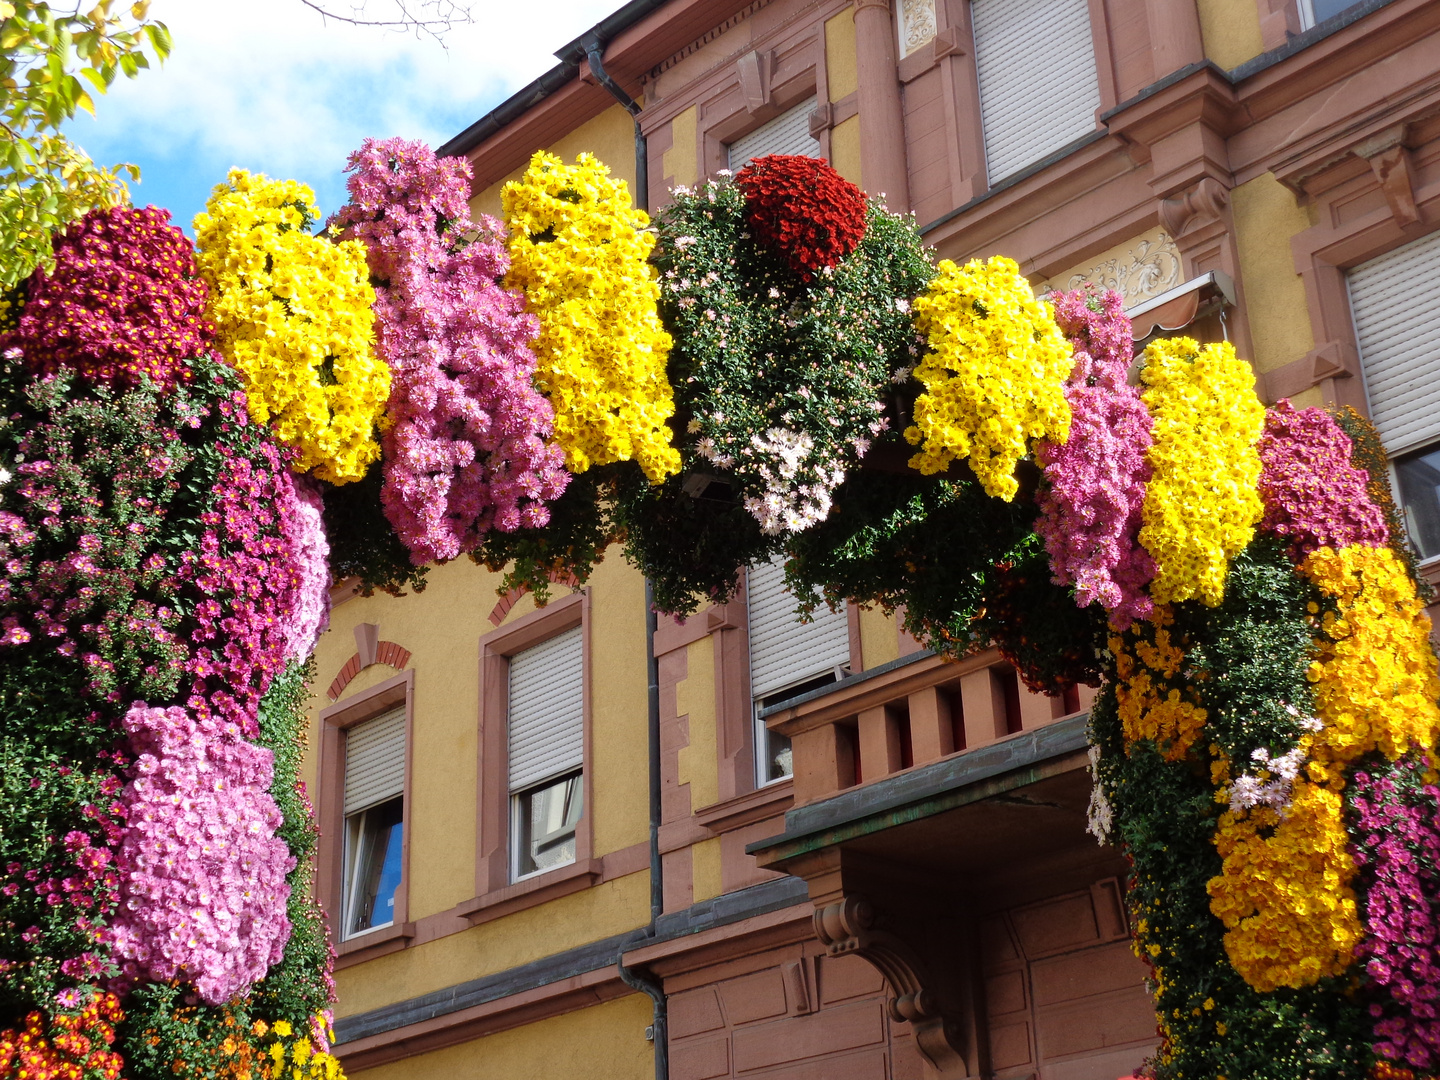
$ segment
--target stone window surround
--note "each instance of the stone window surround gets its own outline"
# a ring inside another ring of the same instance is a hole
[[[317,897],[329,921],[337,956],[336,967],[341,968],[404,948],[414,933],[414,925],[408,919],[409,856],[411,833],[412,779],[415,672],[411,668],[351,698],[326,707],[320,713],[319,772],[315,804],[320,840],[317,850]],[[343,907],[345,731],[403,704],[405,708],[405,778],[403,791],[404,827],[402,832],[401,881],[395,897],[395,914],[392,924],[346,940],[341,934],[340,920]]]
[[[454,909],[454,913],[476,925],[597,884],[604,872],[602,861],[593,855],[592,709],[589,589],[581,589],[480,638],[480,705],[478,746],[475,897]],[[511,882],[511,801],[507,764],[508,702],[508,672],[510,656],[578,626],[582,627],[584,765],[583,808],[576,830],[576,857],[573,862]]]

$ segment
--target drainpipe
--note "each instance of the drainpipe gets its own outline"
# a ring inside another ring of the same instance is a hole
[[[659,839],[662,787],[658,664],[655,652],[657,621],[651,580],[645,580],[649,799],[650,925],[632,938],[632,946],[644,939],[654,939],[664,904],[663,871]],[[596,37],[585,40],[585,52],[591,72],[599,82],[631,114],[634,125],[635,157],[635,183],[632,195],[635,207],[648,212],[648,147],[639,120],[641,108],[605,70],[603,62],[603,45]],[[669,1080],[667,999],[661,982],[625,966],[623,948],[617,963],[618,974],[626,985],[649,996],[653,1003],[653,1020],[650,1035],[653,1045],[656,1080]]]

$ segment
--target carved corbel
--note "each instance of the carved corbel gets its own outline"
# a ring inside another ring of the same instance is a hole
[[[972,1075],[965,1059],[963,1040],[956,1025],[946,1020],[938,994],[917,951],[899,936],[884,927],[885,920],[870,901],[862,896],[851,894],[816,910],[813,917],[816,934],[831,956],[858,955],[882,973],[894,995],[888,1004],[892,1020],[910,1023],[918,1046],[937,1080],[964,1080]]]
[[[1220,182],[1210,177],[1205,177],[1189,189],[1161,200],[1159,215],[1168,235],[1178,243],[1187,235],[1216,223],[1223,223],[1225,210],[1228,205],[1228,192]]]
[[[775,66],[775,51],[769,50],[764,52],[754,51],[743,55],[736,61],[739,81],[745,99],[747,111],[752,114],[772,102],[772,82]]]
[[[1409,149],[1404,145],[1405,125],[1397,125],[1362,141],[1353,148],[1354,153],[1369,163],[1397,224],[1402,227],[1419,223],[1420,216],[1414,193],[1414,165]]]
[[[830,129],[834,126],[834,106],[829,103],[823,103],[816,106],[809,116],[808,128],[812,139],[818,140],[823,132]]]

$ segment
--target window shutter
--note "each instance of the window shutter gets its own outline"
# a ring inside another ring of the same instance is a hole
[[[403,794],[405,761],[405,707],[387,713],[346,730],[344,814],[349,815]]]
[[[972,0],[972,16],[988,179],[993,184],[1094,130],[1100,94],[1087,0]]]
[[[1435,290],[1434,279],[1440,272],[1440,233],[1434,233],[1355,267],[1348,275],[1350,297],[1372,420],[1391,455],[1440,439],[1440,297]]]
[[[813,623],[801,624],[796,614],[797,599],[784,585],[782,559],[752,566],[748,571],[747,588],[752,696],[759,698],[786,687],[826,673],[850,661],[848,616],[845,611],[833,612],[823,603],[816,610]]]
[[[583,647],[582,628],[577,626],[511,657],[509,667],[508,724],[508,761],[510,790],[514,792],[545,779],[583,767]]]
[[[820,143],[810,135],[809,120],[818,99],[812,97],[769,121],[754,131],[735,140],[728,147],[729,168],[737,171],[753,158],[774,154],[802,155],[816,157],[820,155]]]

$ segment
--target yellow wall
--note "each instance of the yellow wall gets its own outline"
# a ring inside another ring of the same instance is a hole
[[[479,640],[494,628],[488,617],[497,602],[498,576],[463,559],[431,568],[426,591],[401,597],[354,598],[337,607],[316,651],[317,675],[311,700],[312,748],[318,743],[318,710],[329,703],[322,693],[356,649],[352,630],[360,623],[378,623],[381,638],[410,649],[415,673],[412,784],[408,814],[410,919],[417,920],[446,911],[474,896],[477,747],[479,712]],[[593,795],[592,850],[598,856],[647,841],[648,795],[643,581],[615,550],[591,576],[590,682],[592,731],[589,772]],[[339,1013],[348,1015],[501,970],[645,924],[648,918],[648,876],[640,873],[338,972]],[[350,682],[341,702],[396,674],[389,665],[375,664]],[[507,613],[507,625],[534,609],[527,595]],[[313,785],[316,765],[312,749],[306,775]]]
[[[349,1016],[492,974],[646,925],[649,918],[649,873],[643,870],[487,923],[336,972],[338,997],[337,1016]]]
[[[895,618],[876,608],[860,608],[859,619],[862,658],[865,669],[872,668],[899,658],[898,630]]]
[[[829,100],[833,102],[841,100],[858,89],[858,70],[853,7],[825,21],[825,61]]]
[[[567,162],[573,162],[580,153],[588,151],[609,167],[611,174],[633,188],[635,172],[634,133],[633,119],[617,104],[544,147]],[[506,182],[521,178],[528,163],[474,196],[470,202],[472,214],[487,214],[503,220],[501,208],[501,190]]]
[[[654,1069],[652,1047],[643,1034],[652,1019],[652,1005],[645,995],[633,994],[615,1000],[350,1075],[358,1080],[528,1080],[629,1080],[648,1080]]]
[[[1249,323],[1255,355],[1251,358],[1259,372],[1268,372],[1300,358],[1315,347],[1303,282],[1295,270],[1291,248],[1291,237],[1313,225],[1310,209],[1298,205],[1293,194],[1268,172],[1232,190],[1231,203]]]
[[[676,686],[677,716],[688,716],[688,745],[680,749],[678,756],[678,783],[689,784],[691,812],[719,801],[717,718],[713,637],[706,637],[689,645],[687,649],[687,678]]]
[[[1205,54],[1207,58],[1224,68],[1230,69],[1263,52],[1257,0],[1198,0],[1198,4]]]
[[[672,147],[662,154],[662,172],[664,177],[669,177],[672,186],[693,186],[699,180],[698,153],[698,107],[692,105],[671,120]]]

